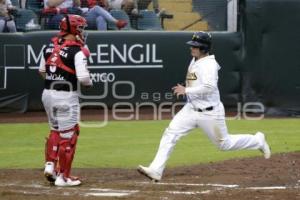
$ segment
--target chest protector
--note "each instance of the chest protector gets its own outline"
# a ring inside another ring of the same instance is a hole
[[[46,69],[47,73],[46,82],[46,89],[51,89],[67,91],[73,91],[77,90],[77,81],[75,68],[74,63],[74,57],[77,52],[81,50],[88,58],[90,52],[85,48],[84,48],[82,44],[76,41],[71,41],[67,40],[62,42],[60,38],[56,37],[52,39],[53,46],[54,44],[53,50],[50,56],[46,60]],[[75,48],[79,50],[76,52],[71,53],[71,48]],[[63,61],[61,53],[63,52],[67,54]],[[68,47],[66,51],[62,50],[66,47]]]

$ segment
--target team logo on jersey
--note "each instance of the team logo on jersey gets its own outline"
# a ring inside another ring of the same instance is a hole
[[[186,78],[188,80],[197,80],[197,78],[196,73],[189,73],[188,71]]]
[[[56,66],[51,66],[49,67],[50,71],[50,72],[55,73],[56,69]]]

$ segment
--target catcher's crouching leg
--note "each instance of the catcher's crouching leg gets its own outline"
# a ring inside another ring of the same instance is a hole
[[[56,180],[56,167],[58,156],[58,148],[60,139],[59,132],[54,130],[51,130],[48,138],[46,138],[45,151],[45,167],[44,174],[48,181],[53,182]]]
[[[80,180],[75,180],[70,176],[71,168],[76,148],[77,140],[79,133],[79,128],[77,124],[75,127],[69,130],[64,131],[60,132],[60,139],[58,155],[59,159],[60,171],[60,175],[57,180],[56,179],[55,185],[60,186],[73,186],[81,184]]]

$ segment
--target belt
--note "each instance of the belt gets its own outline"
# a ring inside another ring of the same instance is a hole
[[[202,109],[199,108],[195,109],[195,111],[200,112],[208,111],[212,111],[214,107],[212,106]]]

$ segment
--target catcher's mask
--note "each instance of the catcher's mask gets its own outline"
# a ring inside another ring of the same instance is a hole
[[[60,31],[59,35],[63,36],[67,34],[71,34],[75,35],[76,39],[83,44],[85,43],[86,34],[85,36],[84,31],[84,30],[87,26],[87,22],[86,22],[85,18],[82,17],[78,15],[67,15],[61,20],[60,25]]]
[[[199,48],[200,50],[205,52],[206,53],[210,51],[211,45],[211,38],[212,38],[210,33],[199,31],[201,32],[195,32],[192,37],[192,40],[185,43],[191,46]]]

